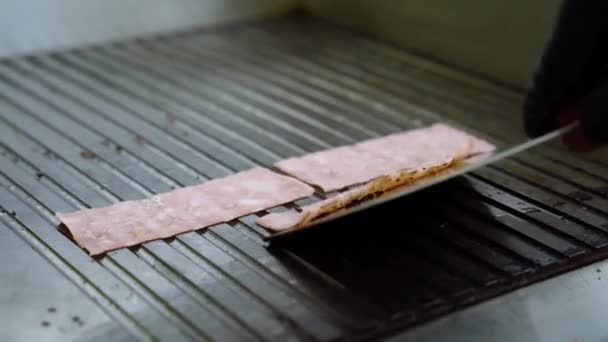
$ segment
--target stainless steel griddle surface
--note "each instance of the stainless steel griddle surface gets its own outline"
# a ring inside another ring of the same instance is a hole
[[[0,306],[3,323],[11,322],[4,335],[33,329],[57,329],[50,309],[68,306],[89,314],[82,325],[73,318],[55,331],[57,339],[76,336],[103,340],[109,331],[117,338],[178,340],[195,339],[240,340],[340,340],[388,335],[459,308],[604,257],[608,249],[608,163],[605,154],[578,156],[567,153],[555,141],[423,192],[331,223],[264,248],[266,233],[254,224],[255,215],[200,231],[115,252],[93,260],[58,230],[54,212],[107,205],[116,201],[141,198],[288,157],[442,121],[465,127],[502,147],[523,141],[519,119],[521,94],[314,20],[289,18],[212,31],[192,31],[168,36],[0,61],[0,230],[24,241],[6,246],[15,260],[42,257],[60,273],[49,275],[41,272],[40,286],[67,282],[65,294],[54,306],[42,300],[28,302],[29,319],[16,319],[12,305],[26,305],[17,299]],[[14,276],[9,286],[17,292],[21,278]]]

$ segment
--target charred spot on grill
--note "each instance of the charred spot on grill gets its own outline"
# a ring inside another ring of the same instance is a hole
[[[135,142],[139,145],[143,145],[145,143],[145,139],[140,135],[135,135],[135,139],[134,137]]]
[[[117,153],[122,153],[124,149],[123,148],[122,146],[118,145],[117,146],[116,144],[115,149]]]
[[[53,151],[49,150],[51,149],[45,148],[45,150],[43,154],[44,157],[49,159],[53,159],[55,155],[54,155]]]
[[[96,158],[98,156],[92,151],[88,150],[84,150],[80,152],[80,156],[84,159],[86,159],[88,160]]]
[[[175,125],[176,119],[176,115],[170,112],[169,112],[167,113],[166,114],[166,124],[168,127],[172,127]]]
[[[37,172],[36,175],[37,178],[40,179],[44,177],[45,175],[41,172]]]
[[[72,316],[71,321],[72,319],[72,322],[79,325],[79,326],[83,326],[84,324],[84,322],[79,316],[75,315],[76,316]]]

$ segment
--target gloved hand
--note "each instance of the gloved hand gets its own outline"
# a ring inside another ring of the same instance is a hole
[[[524,123],[526,131],[532,137],[541,135],[575,120],[580,120],[581,124],[576,130],[566,136],[564,140],[568,146],[576,150],[588,150],[599,144],[608,142],[608,0],[564,0],[559,16],[536,73],[533,84],[527,96],[524,106]]]

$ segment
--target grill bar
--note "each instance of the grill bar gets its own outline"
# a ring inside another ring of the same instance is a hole
[[[136,199],[292,156],[425,125],[439,119],[476,130],[503,147],[522,139],[517,120],[521,95],[322,23],[291,18],[212,32],[196,31],[165,37],[2,61],[0,67],[0,156],[1,228],[14,230],[94,299],[96,303],[139,339],[330,340],[381,335],[604,256],[608,239],[607,166],[598,158],[566,155],[551,143],[423,193],[341,220],[333,229],[309,231],[269,250],[262,245],[265,232],[254,225],[256,214],[205,230],[118,251],[92,260],[56,229],[54,212],[106,205],[121,200]],[[397,216],[409,207],[407,220]]]

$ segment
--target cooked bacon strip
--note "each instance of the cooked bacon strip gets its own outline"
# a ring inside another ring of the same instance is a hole
[[[429,127],[403,132],[349,146],[345,146],[278,161],[274,166],[282,171],[312,185],[319,186],[323,191],[328,192],[369,181],[377,177],[401,170],[414,169],[430,160],[444,160],[455,154],[466,140],[472,139],[474,148],[468,153],[470,155],[494,151],[494,146],[482,140],[473,137],[468,134],[443,124],[436,124]]]
[[[454,155],[444,159],[430,159],[420,164],[417,168],[398,171],[377,178],[365,184],[318,202],[301,208],[301,212],[291,211],[270,214],[258,219],[257,224],[272,231],[279,231],[303,226],[325,216],[363,201],[370,199],[390,190],[413,182],[419,179],[439,172],[449,168],[460,161],[464,160],[470,154],[475,144],[471,138],[466,138]]]
[[[102,208],[82,210],[68,214],[56,213],[57,218],[68,228],[76,242],[93,256],[110,250],[139,244],[143,242],[163,238],[229,221],[239,217],[311,195],[314,191],[311,187],[295,179],[277,174],[263,168],[256,168],[225,177],[208,181],[199,185],[184,188],[154,196],[148,199],[136,201],[126,201]]]

